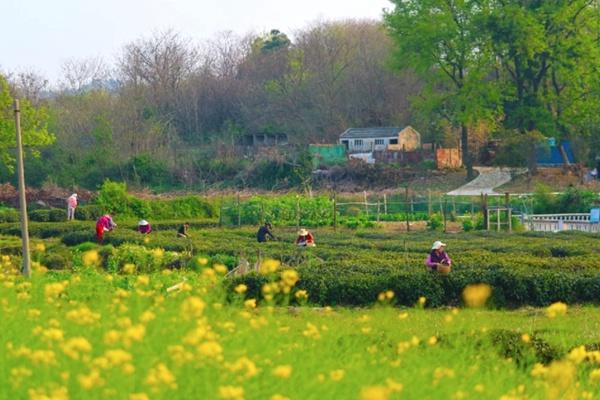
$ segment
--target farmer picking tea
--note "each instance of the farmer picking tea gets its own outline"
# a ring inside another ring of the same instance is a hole
[[[314,237],[308,230],[303,228],[298,232],[298,236],[295,242],[296,245],[302,247],[311,247],[315,246],[315,242]]]
[[[143,219],[138,222],[138,232],[142,234],[147,234],[151,233],[152,229],[152,228],[149,222]]]
[[[452,262],[449,256],[445,251],[446,244],[439,241],[435,241],[432,246],[431,251],[429,255],[426,260],[426,264],[430,269],[435,270],[443,274],[448,274],[450,271]]]
[[[96,226],[96,239],[98,243],[102,243],[104,235],[104,233],[108,231],[112,231],[117,225],[109,214],[106,214],[97,219]]]
[[[257,241],[260,243],[266,242],[269,240],[276,240],[276,237],[273,235],[272,230],[272,225],[268,222],[267,222],[262,226],[261,226],[257,232]]]

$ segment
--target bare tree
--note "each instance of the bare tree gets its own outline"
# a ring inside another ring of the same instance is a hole
[[[60,83],[61,87],[66,90],[78,93],[88,88],[97,88],[98,84],[104,82],[110,78],[110,70],[102,58],[98,57],[91,57],[82,59],[70,59],[64,62],[61,67],[63,78]]]
[[[19,97],[28,99],[33,105],[39,105],[40,102],[43,96],[43,92],[47,90],[49,81],[44,76],[37,72],[31,69],[29,70],[23,70],[10,75],[9,77],[9,81],[14,90]]]

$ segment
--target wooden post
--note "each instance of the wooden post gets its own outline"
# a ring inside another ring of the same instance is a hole
[[[29,278],[31,277],[31,265],[29,245],[28,217],[27,212],[27,206],[25,193],[26,187],[25,188],[24,168],[20,118],[20,109],[19,100],[14,100],[14,106],[16,133],[17,155],[18,190],[19,192],[19,202],[21,218],[22,253],[22,274]]]
[[[336,193],[334,190],[333,197],[333,226],[335,233],[337,230],[337,206]]]
[[[299,196],[296,196],[296,227],[298,231],[300,228],[300,211]]]
[[[488,205],[487,207],[487,194],[481,193],[481,205],[484,223],[484,229],[489,230]]]
[[[224,200],[222,195],[220,200],[219,215],[219,219],[218,226],[221,227],[222,227],[223,221],[223,202]]]
[[[453,213],[456,217],[456,206],[455,197],[452,197],[452,205],[453,209]]]
[[[365,208],[366,215],[368,218],[369,213],[368,206],[367,196],[367,192],[365,191],[363,191],[364,204]]]
[[[405,206],[406,224],[406,228],[407,232],[410,232],[410,226],[408,208],[409,210],[408,197],[408,187],[409,186],[405,187]]]
[[[380,222],[380,203],[381,205],[379,198],[377,201],[377,214],[376,218],[377,222]]]
[[[446,214],[447,204],[447,200],[448,199],[444,198],[443,205],[443,215],[444,231],[446,234],[447,230],[447,218]]]
[[[508,230],[510,234],[512,231],[512,208],[508,208]]]
[[[240,199],[240,195],[241,194],[237,193],[237,222],[238,228],[241,227],[241,210]]]
[[[261,224],[264,224],[266,222],[265,219],[265,213],[264,204],[264,200],[261,200],[261,214],[260,216]]]
[[[387,214],[387,197],[385,193],[383,194],[384,210],[384,214],[388,215]]]
[[[500,210],[501,210],[499,206],[498,206],[496,210],[497,212],[497,232],[500,232],[501,227]]]
[[[431,195],[431,191],[432,190],[428,189],[428,216],[430,217],[432,214],[432,206]]]
[[[510,194],[509,192],[505,192],[505,207],[508,208],[510,207]]]

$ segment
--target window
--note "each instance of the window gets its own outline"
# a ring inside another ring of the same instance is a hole
[[[375,139],[375,145],[384,145],[385,143],[384,144],[384,139]]]
[[[396,138],[394,139],[390,139],[390,142],[388,143],[393,144],[398,144],[398,139]]]
[[[363,144],[363,140],[361,139],[358,139],[354,140],[354,145],[357,146],[362,146]]]

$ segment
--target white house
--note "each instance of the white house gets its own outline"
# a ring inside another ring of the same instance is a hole
[[[357,128],[352,128],[348,129],[340,135],[340,144],[344,145],[346,149],[349,153],[364,153],[376,151],[382,151],[387,149],[412,151],[420,147],[420,134],[410,126],[403,129],[396,127]]]

